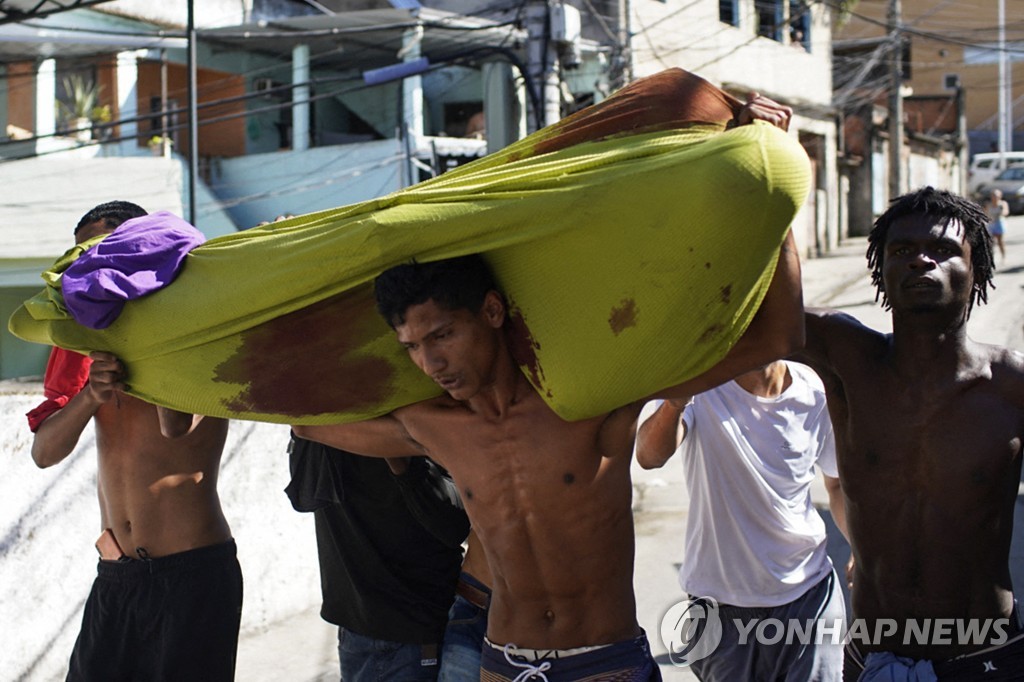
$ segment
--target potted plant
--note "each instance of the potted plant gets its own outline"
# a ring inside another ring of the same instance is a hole
[[[66,98],[58,101],[57,105],[70,129],[75,131],[75,137],[80,141],[89,141],[92,136],[92,125],[94,112],[110,114],[109,107],[99,106],[99,99],[102,88],[91,79],[80,74],[71,74],[62,80],[65,92]]]
[[[93,126],[97,124],[103,124],[110,123],[113,119],[113,117],[110,105],[105,104],[94,107],[89,116]],[[108,127],[99,129],[98,134],[99,138],[109,137],[112,130]]]
[[[169,156],[173,141],[170,137],[157,134],[151,137],[147,143],[152,153],[156,156]]]

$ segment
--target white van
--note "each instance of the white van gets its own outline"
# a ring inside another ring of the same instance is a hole
[[[972,159],[969,166],[967,185],[967,196],[974,197],[980,185],[992,180],[1008,167],[1024,165],[1024,151],[1009,151],[1001,155],[997,152],[976,154]]]

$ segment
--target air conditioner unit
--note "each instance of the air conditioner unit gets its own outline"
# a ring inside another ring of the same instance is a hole
[[[555,43],[574,44],[580,40],[582,29],[581,15],[579,10],[563,3],[558,3],[551,6],[550,22],[551,38]]]

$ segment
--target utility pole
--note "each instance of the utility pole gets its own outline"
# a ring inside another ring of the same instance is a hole
[[[890,0],[887,21],[891,46],[889,67],[890,77],[889,109],[888,116],[889,148],[889,200],[899,196],[902,192],[903,105],[902,92],[903,73],[902,75],[903,43],[901,31],[901,0]]]
[[[161,156],[169,159],[171,148],[171,139],[169,129],[169,122],[167,113],[168,107],[168,69],[166,49],[161,47],[160,52],[160,105],[161,115],[160,120]]]
[[[526,9],[526,21],[528,37],[528,71],[530,78],[529,86],[533,88],[537,96],[532,100],[538,103],[539,111],[534,112],[529,128],[531,132],[559,121],[561,112],[560,101],[561,97],[559,79],[559,59],[551,34],[551,10],[549,0],[530,0]]]
[[[629,0],[618,0],[618,12],[616,36],[617,48],[614,58],[618,61],[612,65],[612,89],[617,90],[632,81],[632,67],[631,36],[629,20],[630,12],[630,5]]]
[[[195,26],[194,7],[194,0],[187,0],[187,28],[188,112],[189,154],[189,174],[188,183],[189,191],[188,214],[190,223],[197,227],[197,180],[199,160],[198,155],[197,64],[197,34]]]
[[[957,141],[956,150],[959,161],[960,172],[959,176],[959,193],[965,193],[967,186],[967,175],[969,156],[969,143],[967,130],[966,107],[966,100],[964,87],[958,76],[955,95],[957,118]]]
[[[998,111],[997,118],[998,144],[997,149],[1001,159],[1004,154],[1012,148],[1012,125],[1008,110],[1010,101],[1009,92],[1010,85],[1008,75],[1009,74],[1005,35],[1005,0],[998,1]]]

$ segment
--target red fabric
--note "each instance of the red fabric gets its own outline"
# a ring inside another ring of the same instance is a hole
[[[48,361],[44,379],[44,395],[46,400],[27,414],[30,429],[34,433],[45,419],[65,406],[69,400],[79,393],[89,379],[89,369],[93,360],[83,355],[59,348],[53,348]]]

